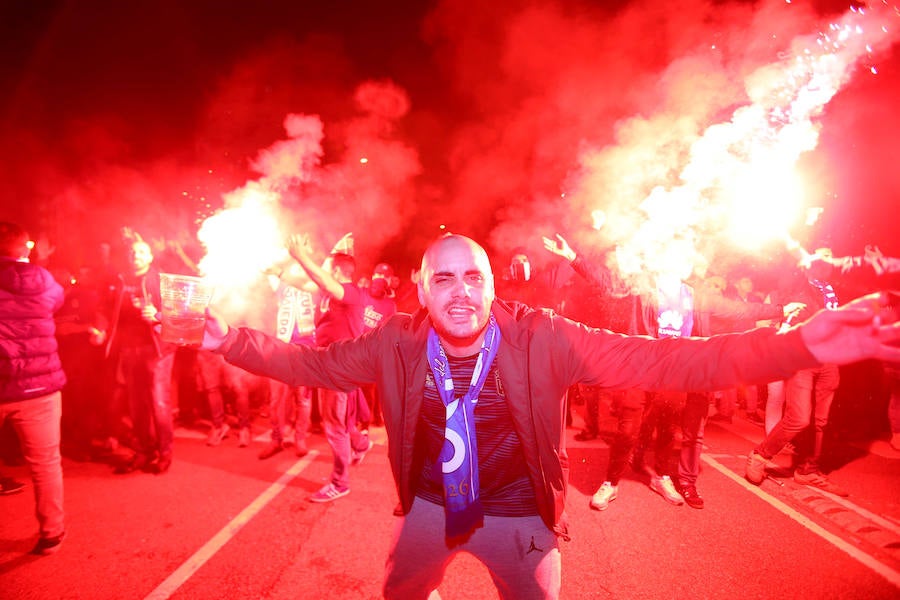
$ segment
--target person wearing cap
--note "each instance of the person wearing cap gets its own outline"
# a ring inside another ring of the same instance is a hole
[[[65,519],[63,503],[63,479],[60,448],[61,390],[67,381],[58,353],[54,315],[64,304],[64,290],[47,270],[28,261],[32,246],[27,233],[17,224],[0,221],[0,357],[0,426],[9,421],[18,434],[23,454],[32,478],[40,536],[31,553],[41,555],[51,554],[58,551],[65,535]]]
[[[376,315],[366,293],[354,282],[356,263],[352,255],[353,239],[351,234],[344,235],[321,266],[314,260],[311,240],[307,234],[297,234],[290,237],[287,246],[288,251],[323,294],[317,310],[315,337],[317,346],[321,348],[362,335],[367,329],[366,323],[379,322],[382,316]],[[310,501],[320,503],[331,502],[349,494],[349,467],[360,462],[373,445],[366,431],[361,431],[356,424],[361,420],[367,420],[364,414],[360,419],[359,410],[366,403],[358,386],[349,390],[339,389],[335,386],[321,385],[318,390],[326,439],[333,453],[333,466],[330,482],[309,497]]]

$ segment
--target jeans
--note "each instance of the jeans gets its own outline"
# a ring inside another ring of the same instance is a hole
[[[244,381],[246,372],[241,369],[226,362],[223,356],[207,351],[202,350],[197,353],[196,369],[198,389],[206,393],[213,426],[219,428],[224,424],[225,416],[224,389],[230,389],[234,395],[239,428],[249,427],[250,420],[248,383]]]
[[[680,392],[651,392],[645,409],[641,426],[638,451],[642,453],[652,445],[654,449],[654,474],[660,476],[669,475],[671,471],[671,458],[674,447],[674,435],[676,425],[680,420],[685,402],[685,394]]]
[[[786,445],[812,424],[810,439],[803,444],[796,444],[798,455],[798,469],[805,473],[817,470],[824,438],[824,429],[827,424],[831,405],[840,379],[839,371],[837,365],[825,365],[817,368],[801,370],[785,382],[785,403],[784,416],[755,450],[764,457],[770,459]]]
[[[293,424],[296,442],[305,441],[310,424],[310,418],[312,403],[313,388],[303,386],[293,387],[276,380],[270,378],[270,405],[271,441],[280,445],[284,440],[284,426],[289,423]]]
[[[748,414],[756,413],[758,406],[758,390],[756,385],[742,385],[737,387],[724,390],[720,399],[717,404],[717,412],[725,417],[733,417],[737,409],[738,405],[739,397],[743,396],[745,403],[745,409]]]
[[[154,345],[121,349],[119,383],[125,386],[127,393],[134,430],[137,441],[137,452],[151,458],[158,453],[159,457],[171,457],[174,433],[173,412],[170,398],[172,369],[174,360],[174,351],[158,356]]]
[[[468,552],[484,564],[488,569],[501,598],[508,600],[542,599],[553,600],[559,597],[561,582],[561,561],[557,538],[538,516],[522,517],[484,516],[484,526],[478,529],[463,543],[448,549],[446,542],[444,507],[416,497],[410,512],[397,524],[387,561],[383,595],[386,600],[413,600],[440,597],[428,595],[441,583],[447,566],[458,552]]]
[[[678,470],[678,483],[683,486],[696,484],[699,473],[705,426],[707,419],[710,401],[708,393],[688,393],[682,414],[682,428],[683,438],[679,457]]]
[[[636,445],[644,411],[648,396],[645,392],[634,390],[613,392],[613,402],[618,413],[616,437],[610,450],[610,456],[606,479],[613,485],[617,485],[633,452]]]
[[[765,411],[765,431],[767,436],[781,420],[783,416],[785,400],[784,391],[784,380],[778,380],[767,384],[767,389],[768,393]]]
[[[60,449],[61,399],[60,391],[51,394],[27,400],[0,403],[0,426],[9,419],[18,435],[25,460],[29,468],[34,488],[36,508],[36,515],[38,519],[42,538],[56,537],[64,533],[63,488],[63,478]]]
[[[332,483],[340,490],[349,489],[349,467],[351,463],[352,450],[365,451],[368,447],[368,439],[367,435],[360,433],[357,427],[357,411],[360,399],[361,392],[358,388],[350,392],[343,392],[321,388],[320,393],[322,416],[326,439],[332,451],[333,459]]]

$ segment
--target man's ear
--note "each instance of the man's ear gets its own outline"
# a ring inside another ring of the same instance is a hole
[[[422,307],[426,307],[425,298],[425,294],[422,281],[417,283],[417,294],[419,302]]]

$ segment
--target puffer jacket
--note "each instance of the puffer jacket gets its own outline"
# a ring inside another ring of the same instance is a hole
[[[0,257],[0,402],[9,402],[34,398],[58,391],[65,385],[66,380],[57,351],[57,342],[55,335],[54,313],[63,305],[64,295],[63,289],[46,269],[30,263],[18,262],[8,257]]]
[[[568,537],[564,510],[569,467],[565,443],[565,392],[572,384],[581,383],[612,389],[708,391],[733,387],[740,381],[761,382],[779,379],[817,363],[805,346],[797,329],[778,335],[771,328],[705,338],[654,339],[642,336],[627,336],[585,326],[545,310],[534,310],[524,305],[495,300],[492,309],[503,338],[495,361],[527,463],[540,515],[547,526],[561,536]],[[289,383],[348,391],[360,385],[375,382],[382,400],[389,459],[403,510],[408,513],[413,503],[422,458],[415,456],[415,435],[423,403],[427,364],[426,339],[432,322],[423,309],[413,315],[397,314],[384,325],[355,339],[337,342],[325,348],[313,349],[286,344],[261,332],[244,328],[230,330],[219,350],[229,362],[252,372]]]

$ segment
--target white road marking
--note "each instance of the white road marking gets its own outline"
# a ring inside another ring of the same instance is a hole
[[[771,495],[767,493],[757,486],[750,483],[726,467],[710,456],[704,455],[700,458],[706,463],[798,523],[844,552],[854,559],[882,576],[895,586],[900,588],[900,572],[886,565],[818,525],[810,519]]]
[[[156,588],[146,596],[144,600],[166,600],[228,542],[247,523],[255,516],[273,499],[300,473],[318,456],[319,452],[312,449],[307,455],[300,459],[277,480],[273,483],[233,519],[190,557]]]
[[[841,497],[824,492],[820,492],[826,495],[834,502],[843,506],[849,510],[858,514],[886,529],[896,534],[900,535],[900,525],[889,519],[881,516],[865,509]]]

